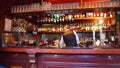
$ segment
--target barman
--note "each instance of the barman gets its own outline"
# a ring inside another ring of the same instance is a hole
[[[60,48],[63,48],[65,42],[66,48],[68,48],[79,47],[79,42],[80,44],[79,38],[75,30],[72,29],[74,28],[69,28],[71,27],[67,25],[64,27],[64,31],[65,31],[63,35],[61,37],[60,44]]]

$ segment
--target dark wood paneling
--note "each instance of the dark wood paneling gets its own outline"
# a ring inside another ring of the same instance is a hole
[[[24,48],[0,48],[0,51],[4,51],[5,52],[4,54],[0,53],[4,57],[0,57],[0,59],[2,58],[4,59],[0,60],[6,68],[10,68],[12,66],[18,66],[16,67],[21,66],[23,68],[30,68],[31,65],[29,61],[30,56],[33,56],[34,60],[36,57],[36,63],[38,64],[34,64],[38,67],[36,68],[105,68],[109,67],[110,68],[119,68],[120,66],[120,49],[45,49],[31,48],[33,49],[27,48],[28,49]],[[30,54],[36,54],[36,56],[32,55]],[[32,60],[32,57],[31,58]]]
[[[42,64],[43,68],[90,68],[88,67],[92,68],[90,67],[95,68],[104,68],[108,67],[113,68],[119,68],[120,66],[120,61],[117,60],[120,60],[120,55],[69,55],[55,54],[43,54],[41,58],[41,55],[39,56],[38,61],[38,68],[42,67],[40,66],[42,60]],[[40,61],[40,64],[39,63]]]
[[[3,60],[4,58],[4,64],[6,68],[13,68],[11,67],[16,68],[30,68],[30,62],[29,64],[28,54],[24,53],[4,53],[3,57],[4,56]]]
[[[0,65],[4,65],[4,60],[3,53],[0,52]]]
[[[55,54],[53,55],[49,54],[51,55],[47,54],[49,55],[43,55],[43,60],[47,62],[50,62],[48,61],[53,62],[51,61],[55,62],[53,61],[60,62],[64,62],[62,61],[67,62],[86,62],[97,63],[95,62],[100,63],[114,63],[112,62],[116,63],[120,63],[120,61],[118,61],[120,57],[119,55],[59,55]],[[112,59],[109,59],[110,56]],[[104,61],[103,62],[103,60],[104,60]]]

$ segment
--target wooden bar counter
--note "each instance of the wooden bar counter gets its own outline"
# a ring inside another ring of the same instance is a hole
[[[108,68],[106,67],[113,68],[120,68],[120,49],[102,49],[98,48],[90,49],[84,49],[80,48],[74,49],[60,49],[46,48],[42,49],[44,48],[0,48],[0,65],[4,65],[7,68]]]

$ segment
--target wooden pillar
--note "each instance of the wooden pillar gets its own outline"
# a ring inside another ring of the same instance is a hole
[[[2,43],[1,44],[2,41],[2,37],[1,39],[2,35],[2,34],[4,30],[4,21],[5,17],[4,16],[0,16],[0,48]]]
[[[118,21],[117,25],[117,29],[118,41],[118,47],[120,47],[120,23]]]
[[[80,0],[80,8],[83,8],[83,0]]]
[[[7,16],[8,11],[9,13],[8,9],[14,2],[16,0],[9,0],[11,1],[5,0],[0,0],[0,48],[2,43],[1,44],[2,40],[2,37],[1,39],[2,35],[2,34],[4,30],[5,17],[6,16]]]

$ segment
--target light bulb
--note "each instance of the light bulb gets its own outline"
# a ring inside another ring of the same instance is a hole
[[[99,24],[103,24],[103,20],[101,18],[99,21]]]

